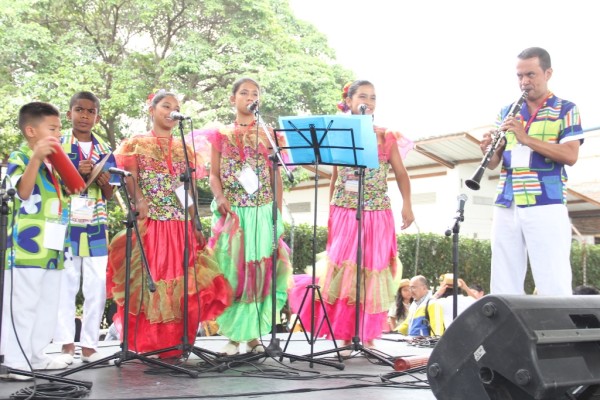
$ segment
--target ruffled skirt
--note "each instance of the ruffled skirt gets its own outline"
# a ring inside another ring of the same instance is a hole
[[[218,265],[224,274],[234,291],[234,302],[217,319],[220,334],[236,342],[253,340],[272,331],[272,293],[271,289],[273,268],[272,257],[273,232],[271,203],[257,207],[232,207],[233,213],[222,217],[216,210],[216,205],[213,201],[213,234],[205,250],[200,257],[200,263],[208,267]],[[282,240],[283,225],[279,214],[277,228],[278,248],[276,254],[276,305],[278,314],[286,303],[288,290],[292,285],[292,270],[289,258],[289,249]]]
[[[328,236],[326,264],[325,270],[318,278],[324,305],[317,301],[315,305],[315,328],[321,327],[320,331],[314,332],[319,336],[329,334],[327,324],[322,324],[324,307],[336,339],[349,340],[355,335],[357,266],[358,228],[356,210],[331,205],[328,227]],[[362,258],[360,276],[359,332],[360,338],[364,341],[369,341],[380,336],[390,307],[394,301],[397,288],[394,279],[400,264],[397,258],[397,244],[392,210],[363,211],[362,246]],[[312,277],[308,275],[294,275],[295,285],[290,295],[290,304],[292,311],[298,314],[306,330],[311,330],[311,305],[312,294],[308,293],[300,311],[300,306],[307,291],[306,286],[311,283]]]
[[[146,270],[142,263],[142,256],[134,233],[132,250],[130,280],[130,293],[127,343],[130,350],[142,353],[168,348],[182,344],[184,315],[184,278],[183,274],[184,256],[184,233],[185,223],[181,221],[167,221],[145,220],[138,225],[151,277],[157,289],[150,293]],[[217,266],[212,268],[197,263],[199,247],[195,238],[191,222],[188,229],[189,242],[188,272],[188,342],[193,345],[200,321],[215,319],[232,301],[232,289]],[[117,304],[121,320],[123,322],[126,276],[126,231],[121,231],[111,242],[109,247],[108,292]],[[180,350],[159,353],[162,358],[182,355]]]

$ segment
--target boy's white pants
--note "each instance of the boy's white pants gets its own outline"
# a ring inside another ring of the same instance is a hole
[[[105,307],[106,297],[106,273],[108,256],[94,257],[85,257],[73,256],[73,265],[63,271],[56,329],[54,336],[54,343],[65,344],[73,343],[75,334],[76,296],[81,285],[84,299],[83,308],[83,317],[80,338],[80,346],[96,349],[98,345],[100,326]],[[83,279],[81,284],[82,275]]]

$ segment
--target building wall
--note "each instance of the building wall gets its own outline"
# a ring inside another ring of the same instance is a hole
[[[480,190],[474,191],[466,187],[464,182],[472,177],[479,165],[478,163],[466,163],[457,165],[453,168],[440,167],[436,169],[428,169],[425,177],[414,178],[418,175],[423,176],[422,172],[411,172],[413,211],[415,215],[415,223],[405,231],[409,233],[429,233],[444,234],[447,229],[452,226],[458,205],[457,196],[463,193],[469,197],[465,205],[464,220],[459,227],[461,237],[484,239],[490,238],[493,209],[493,202],[496,196],[496,188],[500,167],[493,171],[486,170],[480,182]],[[578,162],[572,167],[566,167],[570,178],[568,186],[578,190],[600,182],[600,152],[600,129],[586,133],[586,142],[581,148]],[[285,212],[283,217],[289,221],[291,215],[296,223],[314,224],[314,185],[309,185],[305,188],[284,193],[284,199],[291,213]],[[327,226],[329,189],[327,180],[322,178],[318,181],[323,186],[318,188],[317,225]],[[397,231],[400,233],[402,200],[398,187],[393,179],[388,182],[388,193],[391,200]]]

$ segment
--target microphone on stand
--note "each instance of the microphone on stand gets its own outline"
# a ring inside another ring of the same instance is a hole
[[[114,167],[110,167],[108,170],[108,172],[112,174],[117,175],[124,177],[132,176],[131,172],[118,168]]]
[[[465,204],[468,199],[467,195],[463,193],[457,196],[458,203],[458,207],[456,212],[456,216],[453,219],[447,230],[446,229],[445,234],[446,236],[450,236],[453,230],[453,227],[458,223],[464,221],[464,208]]]
[[[257,109],[259,104],[259,100],[258,99],[256,100],[247,106],[248,113],[249,112],[254,113]]]
[[[173,120],[191,120],[191,117],[186,116],[176,111],[172,111],[170,114],[170,118]]]
[[[367,109],[367,105],[365,104],[360,104],[358,107],[359,111],[361,115],[365,115],[366,109]]]
[[[464,212],[464,209],[465,203],[468,199],[468,196],[464,193],[457,196],[458,203],[458,207],[457,211],[461,216]]]

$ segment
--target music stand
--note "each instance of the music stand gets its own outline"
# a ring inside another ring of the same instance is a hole
[[[115,360],[113,365],[120,366],[121,363],[132,360],[139,360],[151,364],[187,374],[192,377],[198,377],[198,373],[179,366],[174,365],[152,358],[147,357],[153,353],[151,352],[143,353],[139,354],[128,349],[130,291],[130,281],[132,249],[132,234],[134,229],[136,233],[136,240],[140,250],[142,264],[148,277],[148,285],[151,292],[156,290],[149,268],[147,260],[144,252],[142,240],[140,236],[136,218],[137,214],[132,208],[130,195],[125,180],[127,176],[132,176],[127,172],[120,175],[121,186],[125,194],[125,202],[127,206],[126,237],[125,274],[126,279],[124,299],[123,326],[121,350],[111,355],[75,368],[69,369],[56,375],[61,376],[65,376],[97,365],[106,363],[110,360]]]
[[[277,309],[276,293],[277,285],[277,256],[278,248],[277,225],[277,213],[278,209],[277,198],[277,184],[276,173],[280,164],[283,167],[290,182],[293,182],[293,176],[286,166],[290,164],[284,162],[281,155],[280,150],[284,148],[278,146],[277,138],[273,139],[271,133],[262,119],[257,106],[254,111],[258,126],[262,129],[268,139],[273,151],[269,158],[271,161],[271,181],[273,197],[272,211],[273,221],[272,249],[271,262],[272,262],[271,275],[271,303],[272,309],[271,318],[271,340],[269,344],[262,353],[258,352],[240,357],[240,362],[247,363],[262,358],[274,358],[279,357],[280,361],[285,357],[293,361],[303,361],[310,362],[311,368],[314,362],[333,367],[342,370],[346,367],[342,364],[323,360],[315,360],[309,357],[295,355],[288,353],[281,349],[280,345],[280,341],[276,336],[276,313],[281,311]],[[231,361],[230,365],[235,365],[235,361]]]
[[[6,256],[7,240],[8,218],[9,209],[8,202],[15,197],[16,191],[14,188],[6,189],[2,188],[0,191],[0,343],[1,339],[3,312],[4,287]],[[56,375],[52,375],[12,368],[4,365],[4,356],[0,351],[0,374],[3,376],[11,374],[15,374],[54,381],[68,384],[85,386],[88,390],[93,386],[92,382],[73,380]]]
[[[283,129],[286,133],[293,159],[292,164],[299,165],[315,165],[315,207],[313,233],[313,259],[312,282],[307,288],[293,325],[299,321],[305,332],[303,323],[299,316],[309,292],[311,293],[311,333],[310,338],[304,333],[307,340],[311,346],[310,358],[335,352],[341,362],[340,351],[347,349],[366,352],[386,363],[386,359],[367,349],[362,345],[359,334],[360,294],[360,274],[362,259],[361,233],[362,223],[362,184],[364,177],[364,168],[375,168],[379,167],[376,138],[373,134],[372,116],[356,115],[339,115],[337,116],[296,117],[280,118],[281,125],[288,129]],[[319,164],[338,166],[355,167],[359,168],[358,177],[358,203],[357,208],[358,230],[355,323],[355,335],[352,340],[352,345],[338,348],[320,291],[320,287],[316,283],[316,217],[318,168]],[[314,344],[325,322],[326,322],[334,344],[334,349],[315,353]],[[315,332],[315,300],[317,296],[323,313],[318,329]],[[291,338],[290,334],[286,346]]]

